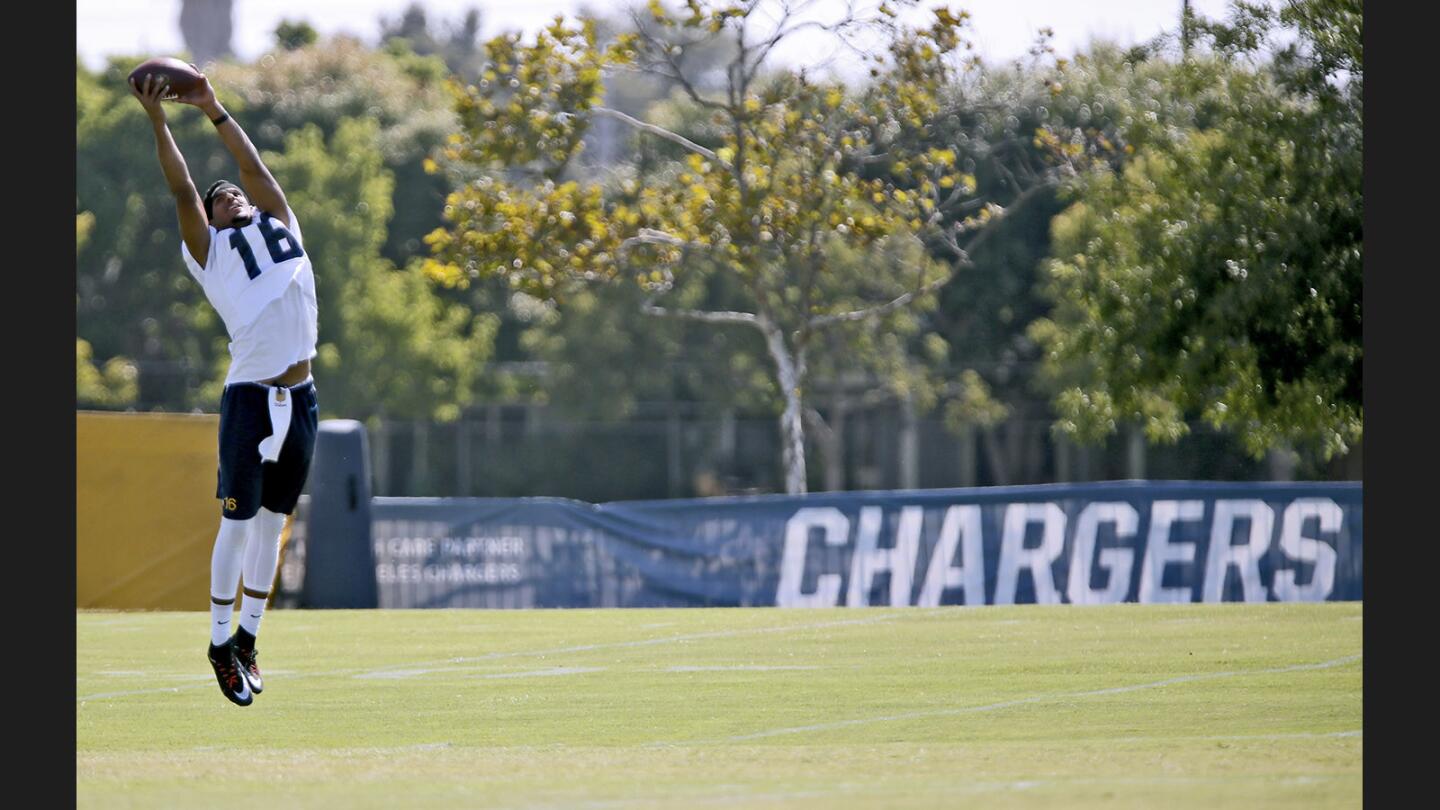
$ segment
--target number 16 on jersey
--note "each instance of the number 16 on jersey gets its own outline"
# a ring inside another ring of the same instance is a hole
[[[283,262],[303,256],[304,251],[286,227],[274,219],[267,213],[261,213],[256,225],[264,240],[269,260],[262,267],[255,254],[245,233],[249,228],[240,228],[232,230],[229,239],[230,246],[239,253],[245,266],[248,277],[253,280],[264,270]]]

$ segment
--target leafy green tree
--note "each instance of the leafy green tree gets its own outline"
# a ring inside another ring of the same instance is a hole
[[[219,92],[245,106],[247,128],[258,149],[280,150],[286,134],[314,122],[328,138],[333,136],[342,118],[369,118],[378,122],[377,142],[386,166],[395,176],[394,214],[383,250],[384,255],[399,265],[423,250],[422,237],[440,224],[440,213],[449,188],[445,176],[425,171],[429,158],[454,128],[455,120],[444,85],[447,75],[444,63],[436,57],[418,56],[405,48],[375,50],[352,38],[338,35],[295,50],[276,50],[261,57],[255,65],[219,64],[209,73]]]
[[[128,406],[134,403],[137,393],[137,370],[134,364],[124,357],[119,356],[110,358],[102,368],[95,366],[90,345],[86,340],[76,338],[77,355],[76,362],[77,379],[76,394],[77,405],[108,408]]]
[[[478,39],[481,22],[479,8],[471,7],[456,21],[445,24],[446,32],[432,31],[424,6],[412,1],[397,18],[382,17],[380,21],[380,43],[385,44],[401,43],[416,54],[437,56],[443,59],[449,71],[467,81],[473,81],[479,74],[484,57]]]
[[[1049,290],[1056,307],[1052,317],[1037,321],[1031,333],[1042,343],[1058,388],[1059,428],[1083,438],[1098,439],[1127,419],[1139,420],[1151,440],[1175,440],[1187,431],[1186,418],[1196,414],[1214,426],[1236,431],[1252,455],[1285,446],[1315,446],[1325,457],[1344,452],[1362,437],[1362,82],[1359,2],[1290,3],[1282,12],[1242,5],[1228,23],[1199,23],[1194,38],[1211,44],[1211,53],[1190,52],[1158,93],[1196,110],[1193,126],[1160,128],[1153,109],[1136,117],[1134,157],[1118,167],[1087,175],[1075,190],[1075,204],[1057,220]],[[1237,57],[1256,53],[1276,25],[1292,25],[1299,37],[1254,69]]]
[[[545,380],[542,395],[546,402],[587,418],[614,419],[632,416],[641,401],[676,401],[686,403],[691,414],[770,410],[777,400],[761,336],[673,319],[635,318],[649,293],[637,285],[594,285],[571,291],[561,299],[542,302],[518,292],[517,300],[543,306],[545,317],[528,318],[520,342],[527,355],[546,362],[553,371]],[[643,35],[674,46],[679,79],[629,66],[602,74],[603,106],[630,116],[647,117],[672,132],[693,138],[708,127],[709,112],[688,102],[681,80],[704,92],[723,91],[724,62],[733,47],[720,38],[698,39],[658,23],[641,2],[626,11],[595,20],[596,43],[607,47],[623,36]],[[609,175],[613,183],[625,177],[640,185],[670,170],[674,155],[664,140],[633,141],[633,127],[612,117],[592,121],[570,172]],[[688,293],[690,306],[729,309],[742,303],[721,277],[711,277]]]
[[[298,212],[306,247],[316,259],[317,296],[324,307],[315,373],[325,380],[326,407],[359,419],[377,415],[453,420],[470,400],[476,375],[490,353],[496,319],[489,314],[472,318],[469,309],[438,299],[416,264],[399,271],[380,254],[392,209],[393,178],[377,145],[379,124],[369,119],[343,119],[328,140],[314,123],[287,135],[284,152],[267,156],[267,163],[286,186],[291,206]]]
[[[136,379],[138,375],[133,363],[126,358],[120,356],[112,357],[102,369],[95,366],[92,357],[93,353],[89,342],[76,338],[77,356],[76,363],[77,379],[76,394],[77,404],[84,406],[120,406],[133,404],[137,392]],[[77,230],[76,234],[77,252],[86,244],[92,231],[95,219],[91,212],[77,213]]]
[[[94,215],[88,212],[80,212],[77,216],[77,223],[76,238],[77,252],[82,248],[87,241],[94,225]]]
[[[1024,437],[1017,426],[1052,417],[1047,403],[1033,387],[1040,351],[1024,329],[1030,321],[1049,312],[1049,302],[1035,289],[1040,265],[1049,252],[1049,221],[1063,206],[1056,199],[1055,167],[1069,164],[1075,157],[1034,136],[1037,130],[1070,122],[1052,95],[1049,33],[1043,31],[1027,58],[995,65],[980,64],[978,59],[939,91],[939,110],[928,129],[916,134],[915,150],[931,148],[953,152],[956,166],[975,178],[976,193],[964,205],[942,212],[942,228],[964,227],[964,219],[989,201],[1005,206],[1005,220],[966,248],[970,258],[937,293],[936,306],[919,318],[905,341],[904,353],[913,383],[904,390],[891,386],[909,406],[921,411],[941,405],[945,426],[957,435],[978,432],[996,482],[1014,481],[1013,447]],[[999,427],[1009,419],[1012,450],[1006,451]],[[930,246],[937,258],[946,258],[950,252],[943,244]]]
[[[768,411],[777,400],[763,366],[769,362],[760,336],[669,319],[634,318],[646,294],[636,285],[600,285],[574,291],[561,301],[542,301],[516,291],[506,314],[519,326],[517,349],[527,358],[543,361],[548,369],[537,396],[577,418],[611,420],[632,416],[640,402],[675,401],[686,403],[687,414]],[[673,132],[693,138],[707,125],[708,112],[689,103],[677,79],[629,68],[603,75],[603,105],[631,116],[647,117]],[[697,88],[709,92],[723,89],[724,63],[733,47],[717,38],[693,42],[684,33],[659,25],[640,2],[632,8],[596,20],[596,44],[608,46],[624,35],[641,31],[682,48],[675,58],[683,78]],[[653,142],[632,143],[633,129],[621,121],[601,118],[588,128],[571,172],[643,178],[666,169],[673,156]],[[696,306],[728,308],[739,303],[725,293],[719,279],[712,278]]]
[[[277,45],[284,50],[291,51],[315,44],[319,38],[318,32],[306,22],[283,20],[277,26],[274,33]]]
[[[116,58],[97,74],[76,63],[76,191],[78,206],[87,220],[85,240],[76,247],[77,337],[87,343],[95,362],[102,366],[114,359],[133,364],[138,371],[135,401],[183,410],[201,406],[194,389],[209,371],[213,340],[224,333],[217,320],[203,315],[204,295],[182,266],[174,203],[161,176],[144,111],[129,93],[124,77],[141,59]],[[170,127],[199,185],[218,174],[229,160],[210,123],[198,115],[172,114]]]
[[[999,205],[975,203],[975,178],[956,166],[953,150],[909,148],[938,112],[937,93],[956,71],[965,16],[939,7],[927,28],[899,24],[896,10],[914,3],[883,4],[873,15],[851,14],[823,28],[842,36],[882,35],[887,46],[871,55],[875,77],[864,89],[790,72],[761,73],[773,48],[799,30],[821,24],[800,19],[793,4],[780,3],[778,19],[767,27],[754,6],[695,2],[676,15],[652,3],[654,21],[691,39],[728,38],[734,46],[723,93],[702,93],[676,66],[677,45],[636,31],[606,49],[597,48],[594,21],[572,28],[559,19],[529,44],[513,33],[487,42],[489,66],[476,85],[454,86],[461,131],[446,158],[488,172],[450,196],[448,226],[428,237],[436,255],[426,270],[441,283],[460,286],[482,277],[498,277],[540,299],[564,299],[576,282],[632,280],[648,293],[639,310],[649,315],[754,329],[765,342],[783,404],[780,423],[786,492],[807,489],[803,425],[812,351],[828,333],[853,334],[929,297],[970,259],[966,249],[1002,219]],[[709,112],[714,129],[705,144],[600,104],[601,71],[616,64],[656,72],[676,80],[692,104]],[[619,120],[669,149],[663,167],[644,176],[589,183],[567,174],[591,120]],[[709,278],[725,277],[741,302],[735,310],[694,308]],[[952,228],[939,226],[946,213],[964,206],[974,211]],[[853,251],[860,260],[843,265],[830,261],[836,250]],[[928,244],[949,250],[949,261],[937,261],[925,248]],[[884,160],[890,171],[873,177],[868,166]]]

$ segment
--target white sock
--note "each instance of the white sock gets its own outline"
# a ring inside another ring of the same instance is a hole
[[[250,521],[233,520],[222,517],[220,526],[212,552],[212,568],[210,585],[212,629],[212,645],[224,644],[229,638],[233,629],[231,625],[236,587],[240,579],[243,557]]]
[[[239,625],[253,636],[257,636],[260,622],[265,610],[268,594],[259,596],[253,595],[248,586],[242,598],[241,615],[239,621]]]
[[[280,535],[284,525],[285,515],[273,512],[262,507],[252,521],[253,525],[247,534],[243,570],[244,593],[239,624],[253,636],[257,635],[261,619],[264,613],[270,589],[274,581],[275,570],[278,559]]]

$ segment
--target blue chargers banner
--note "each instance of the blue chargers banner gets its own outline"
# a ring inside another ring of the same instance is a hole
[[[1149,603],[1362,600],[1362,486],[1358,483],[1236,483],[1135,481],[941,490],[860,492],[589,504],[562,499],[376,498],[372,500],[373,542],[380,608],[406,607],[849,606]]]

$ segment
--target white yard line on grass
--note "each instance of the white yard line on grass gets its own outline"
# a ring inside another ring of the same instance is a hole
[[[357,678],[409,677],[417,675],[478,669],[473,663],[509,658],[553,655],[600,650],[662,645],[705,639],[861,625],[892,620],[914,614],[888,613],[871,617],[802,624],[792,624],[670,636],[630,641],[593,644],[538,650],[491,653],[483,656],[454,658],[423,662],[411,662],[372,669],[335,671],[323,673],[293,673],[290,678],[351,676]],[[77,702],[143,694],[169,693],[184,689],[199,688],[208,684],[190,684],[182,686],[169,686],[133,691],[77,695]]]
[[[733,792],[709,794],[679,793],[644,796],[628,796],[624,798],[535,803],[513,806],[508,810],[608,810],[612,808],[633,808],[643,806],[655,806],[666,807],[723,804],[752,804],[756,802],[780,802],[798,799],[830,798],[853,795],[854,791],[847,785],[842,786],[830,785],[823,788],[803,791],[746,793],[742,788]]]
[[[814,670],[823,668],[818,666],[805,666],[799,665],[791,666],[779,665],[775,666],[757,665],[722,665],[706,666],[678,665],[667,667],[663,671],[669,672],[713,672],[736,671],[760,671],[764,672],[773,671]]]
[[[616,808],[734,805],[768,804],[810,799],[826,799],[846,805],[862,802],[866,806],[896,799],[894,788],[872,782],[841,782],[799,790],[746,792],[747,785],[717,785],[714,792],[704,793],[692,791],[645,795],[634,795],[611,799],[541,801],[507,806],[512,810],[609,810]],[[1125,777],[1065,777],[1010,780],[959,781],[904,796],[910,799],[935,796],[938,806],[950,806],[955,796],[1011,793],[1023,791],[1078,787],[1207,785],[1246,782],[1273,782],[1285,785],[1307,785],[1361,778],[1344,774],[1305,775],[1289,776],[1261,774],[1227,774],[1214,776],[1164,775]]]
[[[838,729],[868,724],[940,717],[992,711],[1048,701],[1118,694],[1190,682],[1249,675],[1276,674],[1330,668],[1361,660],[1363,655],[1352,655],[1323,662],[1265,669],[1228,671],[1181,676],[1141,684],[1075,692],[1048,694],[982,705],[929,710],[771,729],[740,735],[700,740],[656,741],[648,744],[655,747],[740,742],[777,736]]]
[[[482,674],[476,677],[492,679],[561,676],[603,671],[605,667],[556,667],[547,669],[515,672]],[[360,674],[352,677],[366,679],[401,679],[444,672],[452,672],[459,668],[434,668],[427,669],[393,670]]]
[[[1150,742],[1164,740],[1170,741],[1183,740],[1208,741],[1230,741],[1329,738],[1363,737],[1363,729],[1335,732],[1305,732],[1235,735],[1214,735],[1192,736],[1187,735],[1165,736],[1143,736],[1108,738],[1103,738],[1103,741],[1114,742]]]
[[[871,617],[806,624],[784,625],[689,634],[628,641],[578,645],[540,650],[489,653],[481,656],[452,658],[416,664],[412,663],[376,668],[366,673],[379,673],[393,669],[464,664],[507,658],[554,655],[609,649],[629,648],[662,645],[687,641],[846,626],[863,625],[903,618],[907,614],[893,613]]]
[[[605,667],[557,667],[548,669],[510,673],[493,673],[478,676],[482,678],[496,679],[561,676],[590,673],[604,671]]]
[[[189,684],[182,686],[133,690],[92,694],[83,696],[77,696],[77,702],[147,694],[168,693],[177,693],[181,691],[202,688],[210,684]]]

